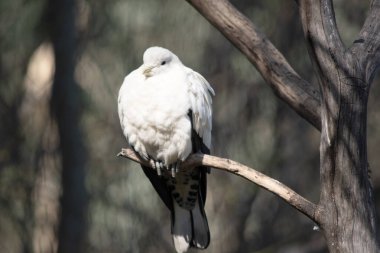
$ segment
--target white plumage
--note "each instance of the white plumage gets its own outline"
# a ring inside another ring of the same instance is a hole
[[[143,65],[126,76],[119,92],[118,109],[122,130],[130,145],[144,158],[151,161],[159,173],[161,167],[166,168],[177,168],[178,163],[185,160],[191,153],[201,151],[208,154],[211,144],[212,114],[212,96],[214,92],[208,82],[198,73],[183,65],[176,55],[166,49],[159,47],[151,47],[146,50],[143,57]],[[204,211],[204,205],[206,194],[206,176],[205,168],[196,168],[185,171],[179,171],[174,179],[164,168],[162,176],[152,173],[152,169],[142,168],[161,197],[172,213],[172,232],[174,242],[177,252],[184,252],[191,246],[199,248],[207,248],[209,241],[209,234],[207,220]]]

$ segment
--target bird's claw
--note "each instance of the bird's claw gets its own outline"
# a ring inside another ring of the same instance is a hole
[[[157,160],[155,165],[156,165],[157,174],[160,176],[162,175],[162,171],[161,170],[164,166],[162,162],[158,161]]]
[[[156,161],[152,159],[150,159],[149,162],[152,168],[156,170],[157,171],[157,175],[160,176],[162,175],[162,171],[161,171],[164,166],[162,162],[160,161]]]
[[[176,177],[176,173],[180,172],[179,171],[179,162],[178,162],[171,164],[170,167],[172,177],[174,178]]]
[[[165,166],[163,162],[159,161],[155,161],[154,159],[149,159],[149,162],[152,168],[157,171],[157,175],[160,176],[162,175],[162,169],[166,168],[171,174],[172,177],[175,178],[177,173],[179,172],[179,166],[180,162],[179,161],[172,164],[168,166]]]

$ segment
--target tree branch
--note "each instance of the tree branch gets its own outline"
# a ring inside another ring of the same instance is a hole
[[[345,48],[338,31],[333,8],[331,0],[299,0],[299,7],[302,25],[309,48],[309,52],[315,63],[315,67],[318,74],[319,78],[326,76],[329,80],[322,80],[321,84],[325,84],[330,82],[335,78],[337,78],[336,71],[337,66],[344,67],[349,61],[349,54],[345,54]],[[346,71],[345,75],[349,75],[348,67],[341,70]]]
[[[369,13],[357,39],[354,41],[350,51],[361,60],[362,67],[365,71],[366,81],[368,83],[372,83],[376,70],[380,65],[380,22],[380,0],[373,0],[370,7]]]
[[[298,210],[315,222],[319,225],[319,216],[317,213],[317,205],[307,200],[288,187],[276,180],[258,171],[246,166],[232,160],[204,154],[197,153],[189,156],[179,167],[182,169],[199,166],[204,166],[211,167],[229,172],[242,177],[273,193],[284,200],[290,205]],[[118,156],[124,157],[148,167],[151,167],[150,163],[139,156],[136,152],[129,148],[125,149],[122,149]]]
[[[298,114],[309,122],[318,129],[320,129],[320,102],[318,90],[312,87],[312,85],[300,77],[289,64],[284,57],[263,34],[259,32],[252,22],[243,15],[226,0],[186,0],[192,5],[212,24],[242,52],[261,74],[266,82],[270,85],[277,95],[292,107]]]
[[[322,126],[320,148],[320,175],[321,189],[319,207],[327,214],[319,218],[330,252],[379,252],[378,228],[377,228],[375,207],[368,176],[368,164],[366,140],[367,116],[367,108],[369,88],[367,59],[373,59],[379,47],[379,37],[378,32],[380,25],[370,23],[375,21],[379,22],[380,18],[374,16],[374,8],[379,8],[375,3],[379,3],[380,0],[375,0],[372,5],[371,16],[366,22],[367,30],[361,33],[362,38],[355,42],[352,50],[346,50],[339,36],[331,0],[299,0],[299,9],[305,36],[308,43],[310,56],[313,58],[314,66],[319,77],[322,97],[321,112]],[[366,34],[369,30],[378,34]],[[371,27],[376,25],[376,29]]]

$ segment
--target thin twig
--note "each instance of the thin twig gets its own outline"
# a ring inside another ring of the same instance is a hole
[[[230,172],[246,179],[271,192],[284,200],[290,205],[298,210],[315,222],[319,224],[318,219],[316,216],[317,205],[309,201],[288,187],[276,180],[254,169],[239,163],[232,160],[204,154],[197,153],[189,156],[181,165],[181,169],[198,166],[206,166]],[[150,163],[139,156],[136,152],[129,148],[122,150],[118,155],[139,163],[149,167],[151,167]]]

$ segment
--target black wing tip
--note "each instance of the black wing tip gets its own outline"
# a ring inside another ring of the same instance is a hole
[[[173,206],[171,194],[168,188],[167,187],[165,180],[161,177],[157,175],[157,174],[152,168],[141,165],[142,168],[145,175],[147,176],[151,183],[153,187],[156,191],[161,199],[167,207],[172,213],[173,210]]]
[[[208,248],[208,247],[210,243],[210,233],[208,229],[207,236],[207,242],[203,245],[198,244],[197,246],[197,242],[193,240],[190,243],[190,247],[197,249],[201,249],[203,250],[207,248]]]
[[[206,240],[205,240],[200,243],[195,240],[195,234],[194,236],[195,227],[194,229],[195,223],[194,225],[193,211],[190,211],[191,217],[191,224],[193,233],[192,238],[192,240],[190,242],[190,246],[197,249],[205,249],[209,246],[210,242],[210,231],[208,223],[208,221],[204,208],[205,200],[203,200],[203,196],[201,192],[198,192],[198,206],[205,226],[204,227],[206,232]]]

